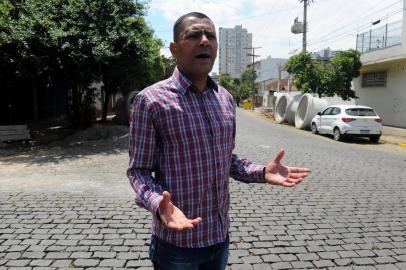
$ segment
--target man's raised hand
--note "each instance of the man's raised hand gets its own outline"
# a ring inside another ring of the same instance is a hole
[[[311,171],[307,168],[290,167],[282,165],[281,161],[284,156],[285,150],[281,149],[275,158],[270,162],[268,164],[265,169],[265,174],[264,176],[265,182],[275,185],[279,185],[287,187],[293,187],[300,183],[304,178],[308,176]]]

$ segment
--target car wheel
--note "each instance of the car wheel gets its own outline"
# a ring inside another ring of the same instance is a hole
[[[337,141],[341,141],[342,139],[342,135],[339,129],[339,128],[336,127],[334,130],[334,140]]]
[[[313,134],[317,134],[318,133],[316,124],[314,123],[312,123],[311,128],[311,130]]]
[[[375,143],[377,143],[379,141],[380,137],[379,135],[377,136],[370,136],[369,138],[370,142]]]

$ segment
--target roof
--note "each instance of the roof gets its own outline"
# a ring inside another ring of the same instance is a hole
[[[353,105],[343,104],[345,105],[341,104],[334,104],[327,106],[330,107],[339,107],[343,109],[356,108],[372,109],[372,108],[367,106],[361,105]]]
[[[275,79],[271,81],[271,83],[267,84],[266,83],[265,90],[272,91],[278,91],[278,79]],[[280,81],[280,90],[288,90],[289,87],[288,78],[282,78]],[[292,83],[291,84],[291,91],[296,91],[298,90],[296,86]]]

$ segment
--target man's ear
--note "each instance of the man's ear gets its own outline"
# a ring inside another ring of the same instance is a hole
[[[175,43],[173,42],[171,42],[169,46],[169,48],[173,57],[176,59],[177,53],[177,48]]]

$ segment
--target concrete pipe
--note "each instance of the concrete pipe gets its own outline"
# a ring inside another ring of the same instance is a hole
[[[322,111],[329,106],[334,105],[342,105],[346,104],[351,105],[355,105],[355,99],[345,101],[340,97],[336,96],[332,97],[326,97],[320,98],[313,96],[310,94],[304,94],[300,100],[297,109],[295,116],[295,127],[302,129],[306,129],[310,128],[311,122],[313,118],[317,113]]]
[[[298,92],[293,92],[295,93],[290,93],[290,97],[291,97],[286,109],[286,122],[292,125],[296,124],[295,123],[295,116],[298,106],[300,100],[302,96],[302,93]]]
[[[286,112],[287,106],[291,98],[288,94],[284,93],[278,98],[276,105],[276,107],[274,111],[274,116],[277,123],[282,123],[286,121]]]
[[[310,127],[311,121],[316,114],[321,111],[325,109],[328,105],[327,99],[323,99],[317,98],[307,93],[302,96],[299,102],[295,116],[295,126],[300,129],[309,129]]]
[[[282,94],[281,92],[274,92],[272,102],[272,108],[274,112],[276,110],[276,106],[279,99]]]

